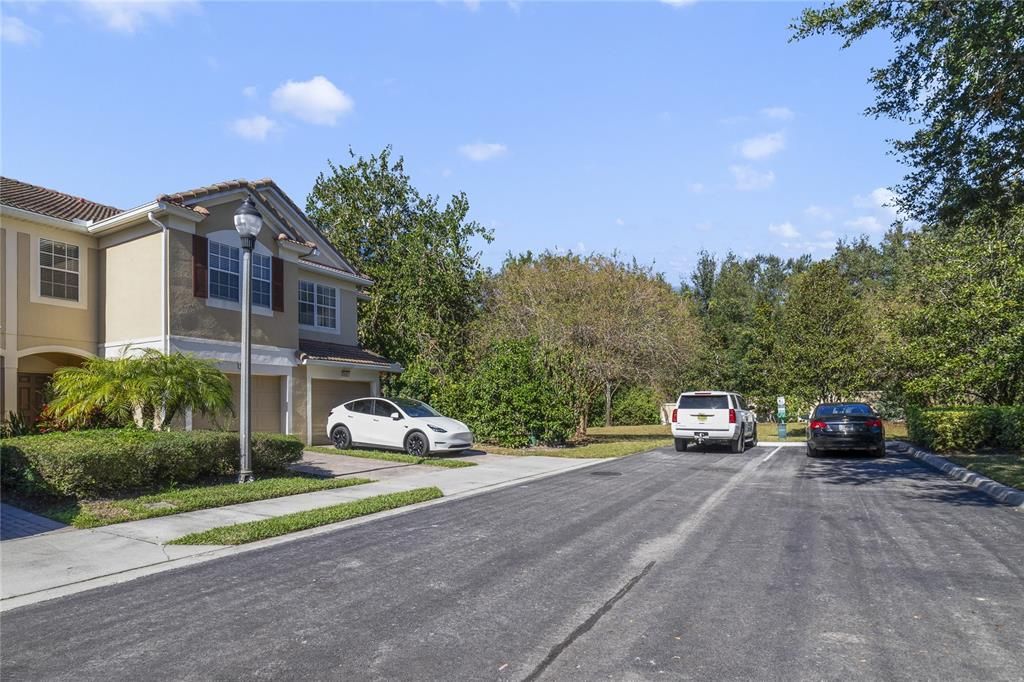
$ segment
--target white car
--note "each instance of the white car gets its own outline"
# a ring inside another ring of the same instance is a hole
[[[442,416],[430,406],[420,401],[402,398],[365,398],[351,401],[334,408],[328,417],[327,432],[336,448],[345,449],[356,446],[403,450],[411,455],[422,457],[433,453],[461,451],[473,446],[473,434],[464,423]]]
[[[719,442],[729,444],[733,453],[744,451],[748,442],[753,446],[757,446],[757,422],[753,411],[748,408],[742,396],[735,393],[715,391],[682,392],[672,413],[671,425],[676,451],[684,451],[689,443]]]

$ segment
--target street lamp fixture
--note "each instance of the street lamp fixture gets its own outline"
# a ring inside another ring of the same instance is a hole
[[[254,478],[252,471],[251,448],[251,288],[252,252],[263,222],[262,216],[255,206],[251,196],[247,196],[234,214],[234,225],[241,238],[242,260],[242,278],[240,290],[242,318],[241,341],[241,406],[239,418],[240,444],[240,466],[238,478],[239,483],[253,482]]]

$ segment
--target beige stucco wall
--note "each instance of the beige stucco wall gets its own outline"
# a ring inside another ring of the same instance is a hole
[[[150,234],[122,243],[110,246],[104,250],[104,337],[107,344],[121,343],[132,340],[149,339],[162,335],[161,317],[162,313],[162,232],[156,231]]]
[[[285,348],[297,348],[299,337],[355,345],[357,341],[355,288],[327,275],[300,270],[291,253],[282,253],[273,230],[266,226],[257,239],[271,255],[284,258],[284,312],[252,311],[252,343]],[[193,296],[192,249],[192,235],[173,230],[169,234],[170,271],[169,280],[170,334],[235,342],[239,341],[241,320],[240,311],[211,306],[209,300]],[[340,334],[300,329],[298,325],[298,282],[298,278],[330,284],[339,288],[339,304]],[[195,227],[197,234],[208,237],[213,233],[233,230],[233,215],[239,202],[233,202],[208,207],[210,215]]]
[[[306,442],[307,427],[306,420],[307,411],[306,398],[306,385],[308,368],[302,364],[293,368],[291,400],[292,410],[292,429],[291,433]]]
[[[0,351],[5,349],[7,330],[8,326],[7,317],[7,308],[6,304],[7,296],[7,272],[6,241],[7,231],[6,227],[0,227]]]
[[[210,300],[193,296],[192,247],[192,235],[177,231],[171,231],[169,238],[170,269],[169,276],[170,334],[176,335],[237,342],[240,336],[241,318],[240,311],[214,307],[206,303]],[[285,303],[283,312],[262,313],[254,311],[252,317],[252,343],[257,344],[291,348],[297,347],[298,334],[297,321],[297,301],[292,303],[288,292],[296,292],[295,265],[286,263],[284,271]]]
[[[17,231],[17,255],[18,265],[17,280],[18,315],[17,326],[18,350],[22,351],[41,346],[62,346],[81,350],[91,355],[96,354],[101,335],[99,321],[102,313],[99,306],[101,262],[94,237],[36,224],[5,216],[4,228]],[[40,237],[77,245],[85,272],[80,274],[80,300],[85,307],[74,307],[55,302],[51,303],[43,299],[32,301],[32,269],[38,269],[38,261],[33,259],[33,241],[37,245]]]

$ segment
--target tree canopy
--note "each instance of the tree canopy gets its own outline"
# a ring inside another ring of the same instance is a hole
[[[818,8],[807,8],[792,26],[794,40],[827,33],[839,35],[845,48],[874,31],[888,31],[896,52],[887,64],[871,69],[870,81],[876,90],[876,102],[867,108],[867,115],[889,117],[917,127],[908,139],[892,141],[895,153],[911,168],[895,198],[910,216],[927,223],[955,224],[980,207],[1005,215],[1024,202],[1024,13],[1018,0],[980,0],[960,3],[947,0],[849,0]]]

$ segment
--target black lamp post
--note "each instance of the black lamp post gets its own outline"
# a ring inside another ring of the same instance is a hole
[[[240,467],[238,479],[239,484],[254,481],[251,462],[251,286],[252,252],[257,236],[261,229],[263,220],[251,197],[247,196],[234,214],[235,227],[241,238],[242,260],[241,286],[240,290],[242,318],[241,343],[241,407],[239,419],[240,439]]]

